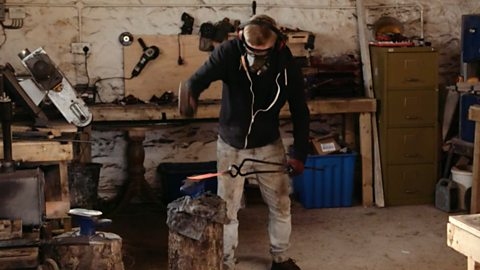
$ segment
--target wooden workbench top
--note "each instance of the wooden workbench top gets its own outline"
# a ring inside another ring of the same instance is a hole
[[[64,161],[68,161],[73,159],[73,147],[71,142],[45,141],[37,141],[27,140],[25,141],[14,141],[12,144],[12,148],[13,160],[17,161],[28,162],[41,162]],[[3,142],[0,142],[0,157],[3,157]]]
[[[144,104],[125,105],[109,104],[98,104],[88,106],[93,115],[93,122],[114,121],[152,121],[175,120],[185,119],[178,112],[176,104],[166,105]],[[342,99],[318,99],[307,101],[311,115],[322,114],[353,113],[368,112],[376,112],[376,100],[369,98],[344,98]],[[220,105],[218,100],[214,102],[201,102],[198,107],[197,113],[195,118],[200,119],[205,119],[218,118]],[[281,110],[281,117],[289,117],[288,105]]]
[[[466,215],[450,216],[449,218],[449,222],[462,229],[478,237],[480,237],[480,214],[472,214],[470,215]]]

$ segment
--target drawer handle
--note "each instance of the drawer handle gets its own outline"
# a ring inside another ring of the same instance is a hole
[[[416,193],[418,191],[412,190],[408,190],[408,189],[404,191],[405,193],[410,194]]]
[[[409,158],[415,158],[419,156],[419,154],[417,153],[413,153],[415,154],[404,154],[404,157]]]
[[[417,116],[407,115],[406,114],[405,119],[410,120],[415,120],[420,118]]]
[[[421,80],[417,78],[411,78],[409,79],[404,80],[407,82],[413,82],[411,83],[415,82],[419,82]]]

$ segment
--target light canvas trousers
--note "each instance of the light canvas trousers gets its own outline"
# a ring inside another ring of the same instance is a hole
[[[291,220],[289,190],[290,180],[289,175],[283,172],[277,173],[269,173],[249,175],[257,178],[264,202],[268,205],[269,213],[268,231],[270,242],[270,251],[274,261],[281,262],[288,259],[287,251],[289,247],[289,242],[291,231]],[[241,206],[241,202],[244,189],[245,178],[240,176],[232,178],[228,173],[218,177],[218,195],[226,201],[227,211],[227,215],[229,222],[224,227],[224,264],[227,270],[234,269],[235,263],[235,250],[238,245],[238,232],[239,222],[237,218],[237,213]],[[217,142],[217,167],[218,171],[226,171],[232,164],[239,165],[246,158],[250,158],[286,164],[285,151],[281,139],[269,145],[257,148],[249,149],[239,149],[229,146],[220,137]],[[283,169],[276,165],[264,164],[247,162],[242,168],[242,172]]]

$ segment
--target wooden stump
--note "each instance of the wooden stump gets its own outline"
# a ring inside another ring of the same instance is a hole
[[[223,270],[223,224],[211,222],[206,227],[204,232],[199,240],[189,238],[176,233],[170,230],[169,235],[169,239],[168,270],[213,270]]]
[[[179,198],[168,205],[168,209],[167,224],[169,228],[169,255],[168,260],[169,270],[223,270],[223,226],[227,222],[226,209],[226,202],[216,195],[207,193],[193,199],[189,195]]]
[[[88,237],[86,236],[76,236],[71,233],[65,233],[53,238],[52,243],[52,257],[57,263],[61,270],[80,270],[87,269],[110,270],[123,270],[124,266],[122,260],[122,239],[116,234],[104,232],[98,232],[95,236]]]

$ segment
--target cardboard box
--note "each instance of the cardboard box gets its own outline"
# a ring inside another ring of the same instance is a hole
[[[314,138],[312,139],[312,143],[314,147],[314,153],[317,155],[325,155],[337,152],[341,149],[340,145],[339,145],[334,137],[330,137],[324,138],[326,137],[322,138]]]

